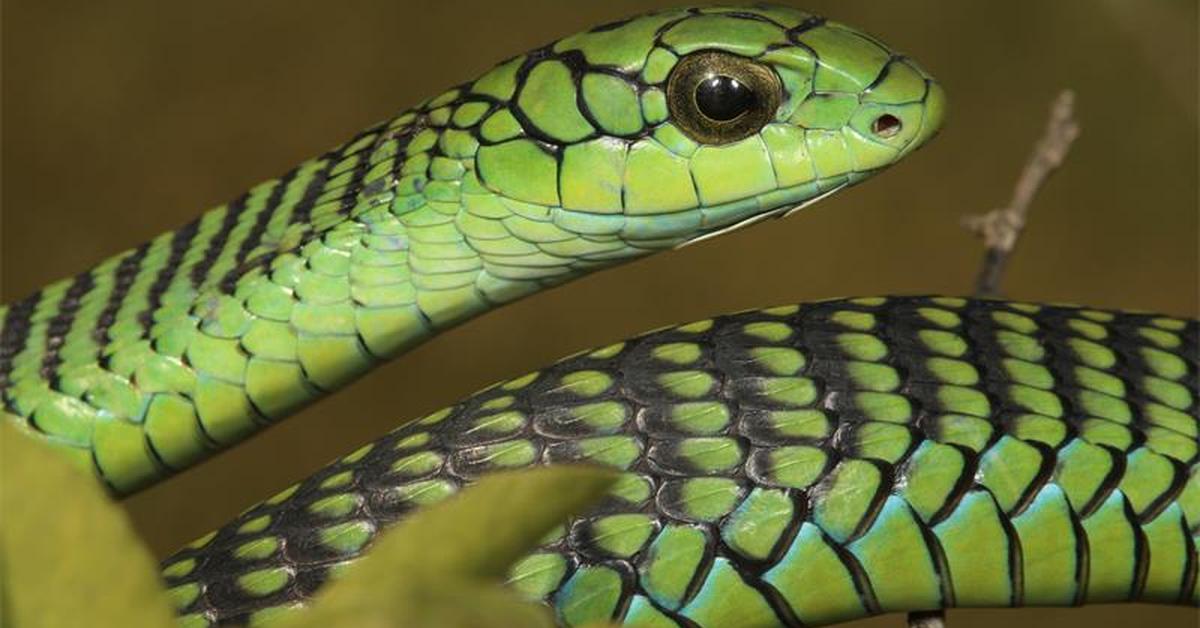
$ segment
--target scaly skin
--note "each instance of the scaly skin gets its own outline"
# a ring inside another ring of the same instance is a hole
[[[561,462],[593,462],[623,470],[622,480],[603,505],[570,523],[511,571],[512,587],[554,606],[559,622],[569,627],[610,620],[645,626],[754,627],[824,624],[881,612],[949,607],[1047,605],[1134,601],[1197,605],[1200,481],[1197,389],[1198,323],[1161,316],[956,298],[895,297],[842,300],[729,315],[659,331],[566,359],[544,370],[492,387],[452,407],[405,425],[258,505],[164,562],[164,574],[187,625],[252,622],[306,602],[333,569],[361,555],[378,533],[414,508],[443,499],[487,471]]]
[[[433,335],[490,308],[586,273],[783,211],[865,178],[915,149],[935,134],[942,118],[943,92],[917,65],[847,27],[785,8],[670,10],[596,28],[504,62],[475,81],[464,83],[199,217],[196,221],[0,309],[0,391],[6,416],[91,466],[115,494],[128,493],[197,462]],[[777,105],[760,128],[736,142],[698,144],[674,114],[666,88],[679,59],[714,49],[767,68]]]

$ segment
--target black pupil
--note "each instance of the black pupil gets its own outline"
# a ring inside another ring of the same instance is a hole
[[[745,85],[733,78],[728,76],[719,75],[707,78],[696,87],[696,104],[703,115],[715,121],[730,121],[741,115],[753,107],[756,101],[754,93]]]

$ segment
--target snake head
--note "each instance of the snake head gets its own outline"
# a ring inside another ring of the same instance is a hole
[[[536,247],[506,278],[547,277],[529,268],[550,268],[564,276],[658,249],[674,247],[791,210],[858,181],[895,162],[934,136],[943,117],[943,90],[920,67],[873,38],[846,26],[792,9],[778,7],[728,8],[673,9],[602,25],[503,62],[477,80],[445,94],[423,108],[463,137],[472,154],[463,164],[462,203],[471,216],[504,221],[506,231]],[[521,248],[514,245],[487,260],[496,268]],[[499,243],[480,242],[477,250],[501,250]]]

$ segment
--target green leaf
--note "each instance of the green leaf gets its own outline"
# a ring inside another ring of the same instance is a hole
[[[524,599],[497,584],[481,584],[477,581],[455,578],[446,578],[416,583],[400,591],[391,592],[386,599],[380,597],[355,605],[339,605],[335,610],[323,605],[292,611],[285,615],[287,621],[279,624],[269,624],[270,628],[357,628],[553,628],[556,624],[547,609]],[[382,596],[384,592],[380,591],[373,595]]]
[[[310,628],[334,626],[435,626],[439,628],[475,627],[550,626],[554,624],[545,609],[521,600],[518,595],[500,587],[510,565],[536,547],[555,526],[599,500],[616,480],[612,471],[592,467],[561,466],[491,474],[455,497],[424,510],[385,533],[366,556],[317,593],[312,608],[282,616],[276,628]]]
[[[159,578],[157,566],[130,526],[124,512],[109,499],[98,482],[72,465],[62,454],[24,434],[6,417],[0,417],[0,511],[4,514],[0,530],[0,584],[6,624],[19,628],[47,628],[89,626],[133,626],[141,628],[173,627],[174,615]]]

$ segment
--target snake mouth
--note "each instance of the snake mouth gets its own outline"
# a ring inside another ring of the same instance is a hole
[[[674,248],[679,249],[748,227],[771,218],[786,218],[836,193],[852,184],[848,180],[835,187],[790,207],[785,205],[773,210],[751,216],[740,221],[721,227],[716,228],[690,239],[683,241]]]
[[[617,237],[634,247],[652,250],[678,248],[750,226],[767,219],[787,217],[821,200],[874,174],[875,170],[864,170],[816,180],[775,190],[745,199],[679,211],[639,215],[599,213],[560,208],[551,209],[551,220],[557,226],[585,237]]]

